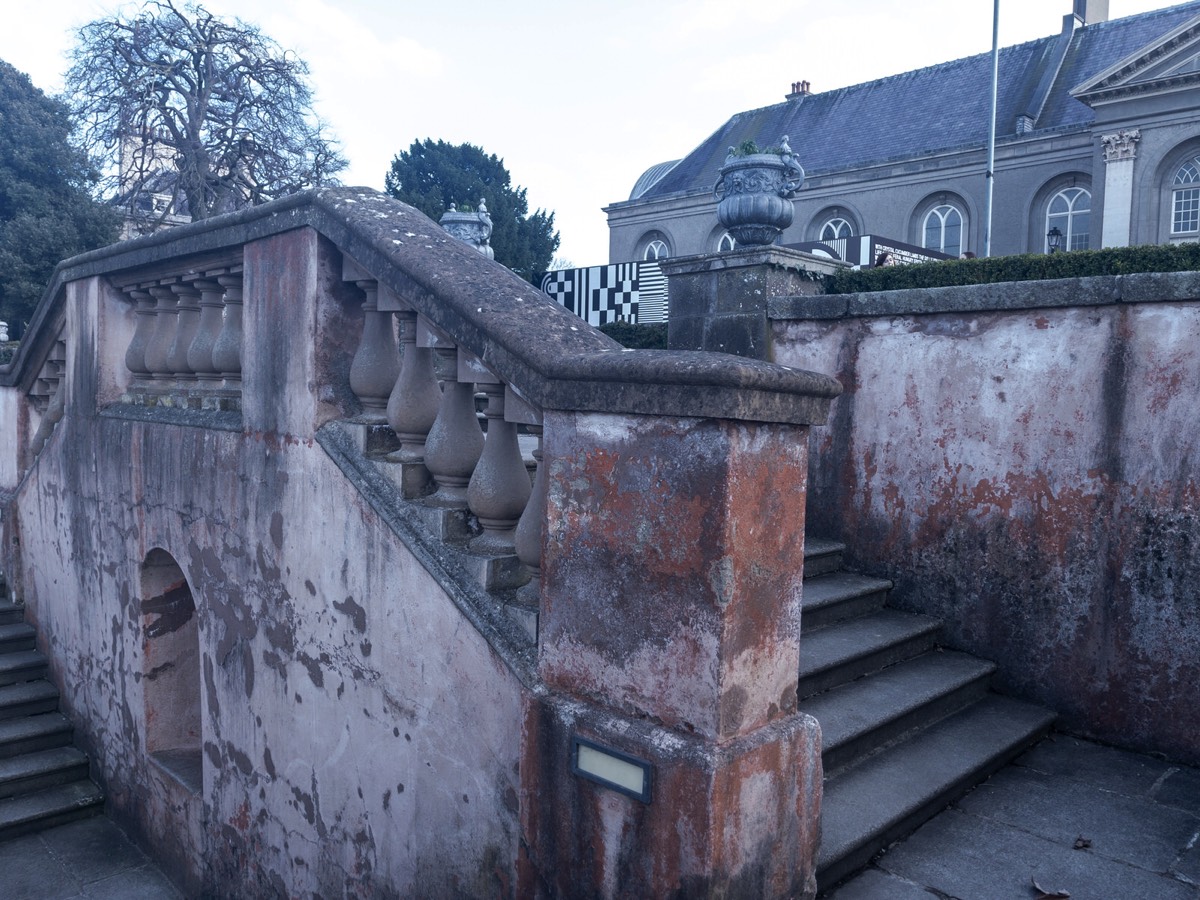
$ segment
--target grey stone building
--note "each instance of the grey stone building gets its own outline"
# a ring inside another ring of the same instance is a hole
[[[1067,249],[1198,240],[1200,231],[1200,1],[1109,21],[1107,0],[1075,0],[1059,34],[1000,50],[992,251],[993,255],[1044,251],[1051,228],[1059,228]],[[783,103],[736,114],[682,159],[649,167],[627,200],[607,206],[612,263],[712,252],[732,245],[716,218],[712,187],[729,147],[751,138],[761,146],[776,144],[786,133],[809,177],[796,199],[794,223],[780,238],[783,245],[872,233],[955,255],[983,249],[991,70],[990,52],[829,92],[815,94],[807,81],[795,83]]]

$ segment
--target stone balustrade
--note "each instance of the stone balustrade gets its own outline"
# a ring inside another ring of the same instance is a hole
[[[268,566],[262,554],[289,554],[292,578],[308,606],[330,602],[296,627],[370,629],[382,642],[345,641],[403,697],[430,660],[459,665],[448,648],[419,640],[413,602],[446,604],[448,624],[481,635],[490,676],[466,679],[468,718],[444,723],[447,746],[469,746],[496,677],[520,700],[519,740],[497,739],[503,770],[520,780],[517,798],[473,814],[493,817],[520,838],[522,856],[493,862],[521,895],[621,883],[640,896],[661,896],[687,885],[714,895],[755,879],[780,897],[812,895],[821,776],[819,728],[796,705],[808,428],[824,421],[838,383],[807,371],[713,353],[627,351],[506,269],[450,237],[413,209],[372,191],[347,188],[303,194],[81,256],[59,268],[32,332],[55,316],[74,316],[86,345],[67,345],[67,412],[147,454],[142,466],[159,464],[153,448],[173,447],[172,461],[205,452],[240,466],[229,490],[253,494],[259,551],[221,561],[231,566]],[[337,506],[330,520],[372,527],[400,567],[383,569],[371,541],[359,539],[343,557],[342,572],[362,570],[373,610],[387,610],[366,626],[358,600],[328,593],[330,549],[322,556],[311,530],[335,546],[341,536],[309,509],[270,508],[276,493],[299,482],[289,464],[303,465],[305,491]],[[196,486],[171,483],[194,512],[192,564],[197,572],[222,553],[219,536],[242,527],[227,509],[212,509],[211,472],[196,471]],[[580,740],[643,773],[637,790],[575,772]],[[315,669],[343,666],[339,651],[317,661],[282,643],[265,655],[308,670],[312,688],[331,704],[350,701]],[[11,368],[0,370],[0,388],[27,378],[34,351],[23,348]],[[754,816],[741,816],[721,798],[754,797]],[[380,653],[399,633],[412,634],[402,658]],[[352,692],[370,690],[367,676],[349,676]],[[216,583],[203,604],[227,603]],[[392,572],[407,580],[403,592],[386,583]],[[244,796],[238,767],[224,769]],[[272,721],[291,730],[291,712]],[[309,563],[322,573],[301,581]]]

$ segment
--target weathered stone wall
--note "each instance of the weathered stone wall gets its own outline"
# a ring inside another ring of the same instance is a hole
[[[1200,589],[1200,423],[1194,412],[1200,380],[1200,284],[1193,273],[840,297],[775,306],[776,361],[836,374],[845,388],[825,429],[814,429],[808,515],[812,532],[845,539],[853,566],[895,579],[894,604],[943,617],[947,643],[993,658],[1000,664],[999,688],[1038,699],[1058,710],[1067,729],[1194,763],[1200,760]]]
[[[333,377],[356,338],[352,314],[339,303],[337,274],[315,232],[300,230],[247,246],[247,404],[244,429],[223,430],[206,414],[97,412],[95,398],[119,391],[119,354],[95,352],[132,329],[123,309],[98,278],[68,288],[68,411],[17,495],[10,531],[20,538],[21,570],[16,577],[84,744],[94,757],[114,810],[185,880],[188,894],[220,896],[511,896],[518,837],[518,765],[525,698],[517,677],[313,439],[313,429],[335,412],[343,390]],[[200,659],[193,700],[201,709],[202,784],[175,777],[147,753],[146,731],[165,710],[145,701],[154,681],[165,674],[148,643],[189,623],[152,616],[142,594],[142,562],[157,548],[176,560],[195,603]],[[252,357],[256,341],[271,353]]]

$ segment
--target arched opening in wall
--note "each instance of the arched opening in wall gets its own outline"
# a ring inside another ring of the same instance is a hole
[[[194,793],[202,789],[202,736],[200,650],[198,620],[193,595],[181,569],[169,552],[156,548],[148,554],[141,568],[142,685],[144,698],[145,748],[151,759]]]
[[[636,260],[652,262],[668,258],[673,255],[672,245],[668,236],[659,230],[652,230],[641,237],[637,243]]]

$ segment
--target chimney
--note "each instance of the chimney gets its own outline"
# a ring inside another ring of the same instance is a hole
[[[787,100],[795,99],[807,96],[811,93],[810,86],[810,82],[806,80],[792,83],[791,88],[791,92],[786,95]]]
[[[1109,21],[1109,0],[1073,0],[1073,12],[1064,17],[1063,28],[1064,33],[1070,32],[1078,28]]]

